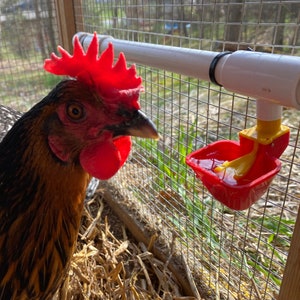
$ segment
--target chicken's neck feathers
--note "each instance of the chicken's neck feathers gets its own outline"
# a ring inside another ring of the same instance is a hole
[[[75,246],[78,233],[85,192],[90,177],[79,164],[73,163],[68,164],[58,161],[49,149],[44,130],[43,118],[33,111],[32,115],[26,114],[20,119],[16,123],[0,144],[0,266],[0,294],[12,296],[13,291],[24,290],[32,299],[39,298],[39,293],[52,295],[53,291],[47,290],[50,286],[58,288],[62,274],[67,268]],[[57,278],[57,284],[51,282],[53,278]]]
[[[67,204],[63,197],[72,198],[77,195],[84,197],[86,187],[89,180],[89,176],[77,162],[66,163],[59,161],[51,151],[48,144],[43,115],[37,117],[33,114],[27,113],[20,119],[15,124],[0,144],[0,190],[2,184],[6,185],[6,189],[16,190],[25,194],[34,196],[32,200],[39,201],[38,198],[45,204],[48,199],[44,198],[49,196],[49,201],[53,195],[58,195],[63,196],[60,202],[57,198],[57,205],[60,206]],[[0,194],[0,207],[3,200],[13,206],[12,200],[8,199],[2,199]],[[39,112],[45,114],[46,109]],[[30,199],[23,199],[30,202]]]

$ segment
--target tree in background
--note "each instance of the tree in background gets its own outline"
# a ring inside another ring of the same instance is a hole
[[[53,1],[37,0],[11,1],[8,0],[3,2],[1,6],[1,16],[2,38],[7,39],[10,43],[10,50],[14,53],[23,58],[28,58],[31,52],[40,52],[43,58],[47,57],[49,53],[56,49],[57,39],[57,29],[54,28],[55,24],[54,5]],[[12,30],[15,34],[13,39],[11,38]]]

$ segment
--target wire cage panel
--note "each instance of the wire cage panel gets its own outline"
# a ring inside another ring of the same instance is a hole
[[[170,230],[176,235],[180,245],[180,250],[187,257],[193,274],[197,274],[213,291],[217,290],[224,299],[277,299],[299,204],[299,196],[295,190],[299,182],[299,123],[297,110],[285,108],[283,114],[283,123],[291,128],[290,144],[282,157],[282,169],[264,196],[247,211],[233,211],[217,203],[185,164],[185,158],[188,153],[220,139],[230,139],[237,140],[239,131],[256,124],[256,100],[229,92],[213,84],[164,70],[138,65],[138,70],[143,79],[145,92],[141,97],[142,108],[156,124],[161,136],[159,142],[136,140],[130,161],[113,181],[121,187],[123,193],[143,204],[140,208],[147,214],[158,215],[162,224],[160,234],[167,236]],[[245,49],[249,47],[256,51],[299,55],[299,4],[294,1],[154,1],[100,1],[83,4],[84,31],[110,35],[119,39],[195,49],[218,51]]]
[[[284,107],[282,122],[289,127],[291,132],[288,146],[281,158],[282,168],[265,194],[250,209],[243,211],[233,211],[216,201],[185,163],[186,155],[213,142],[225,139],[237,140],[239,131],[256,124],[256,100],[251,98],[230,92],[214,84],[159,68],[152,68],[145,65],[137,65],[138,73],[142,77],[145,90],[140,99],[142,108],[155,123],[162,138],[158,142],[136,139],[129,161],[111,183],[119,187],[121,194],[139,204],[138,209],[164,239],[171,243],[173,236],[177,243],[176,250],[182,260],[186,260],[204,299],[277,299],[279,292],[297,216],[300,196],[298,187],[300,183],[299,111]],[[300,56],[300,1],[234,0],[226,1],[166,0],[90,0],[86,1],[74,0],[73,5],[77,31],[95,32],[110,35],[118,39],[194,49],[216,51],[252,49],[258,51]],[[57,47],[59,34],[55,1],[33,1],[32,7],[19,7],[17,2],[5,1],[1,6],[1,103],[24,111],[40,100],[59,79],[42,71],[43,59]],[[10,39],[12,27],[18,38]]]
[[[41,99],[58,80],[54,75],[46,74],[43,70],[43,61],[50,53],[56,49],[58,42],[58,28],[56,18],[56,14],[54,1],[48,1],[47,3],[43,1],[26,1],[22,2],[12,1],[3,1],[0,6],[1,10],[0,20],[1,44],[0,62],[1,72],[1,89],[0,93],[1,97],[0,104],[9,105],[19,110],[24,111],[28,110],[32,105]]]

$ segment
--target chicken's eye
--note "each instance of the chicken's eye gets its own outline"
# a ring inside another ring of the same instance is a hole
[[[84,110],[82,106],[76,103],[72,103],[67,105],[66,111],[69,118],[75,121],[78,121],[84,118],[85,114]]]

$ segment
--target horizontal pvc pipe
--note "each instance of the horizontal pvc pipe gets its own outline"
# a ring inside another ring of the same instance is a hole
[[[207,81],[212,81],[209,72],[213,71],[215,81],[228,90],[234,92],[247,96],[274,102],[280,105],[292,107],[300,110],[300,58],[291,56],[256,52],[250,51],[236,51],[228,55],[221,56],[212,71],[211,64],[220,53],[216,52],[183,48],[144,43],[115,39],[110,36],[98,35],[100,52],[104,51],[107,47],[109,43],[113,43],[116,55],[123,51],[127,60],[136,63],[158,68]],[[94,35],[86,33],[76,33],[84,49],[87,49]]]
[[[218,82],[224,86],[227,90],[255,98],[269,100],[281,105],[300,109],[300,57],[265,53],[250,51],[237,51],[229,55],[224,56],[220,61],[216,67],[215,76]]]
[[[127,60],[135,63],[149,66],[173,72],[192,77],[200,78],[209,82],[209,77],[208,70],[211,62],[216,54],[216,53],[209,51],[201,51],[197,50],[152,44],[128,41],[115,39],[112,36],[98,35],[100,52],[103,52],[107,47],[109,43],[113,43],[115,54],[118,55],[122,51],[125,55]],[[84,33],[76,33],[84,49],[86,50],[92,39],[93,35]]]

